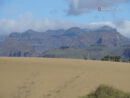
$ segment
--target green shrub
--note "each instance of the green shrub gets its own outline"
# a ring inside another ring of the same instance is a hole
[[[104,85],[102,85],[98,87],[95,91],[96,92],[93,92],[86,96],[80,97],[83,98],[130,98],[130,94],[128,93],[126,93],[117,89]]]

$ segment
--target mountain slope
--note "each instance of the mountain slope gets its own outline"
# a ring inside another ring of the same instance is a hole
[[[73,58],[86,59],[101,60],[103,57],[108,55],[113,56],[118,56],[122,57],[122,61],[128,61],[128,60],[130,57],[130,46],[123,46],[113,47],[94,45],[96,46],[92,45],[94,46],[90,46],[86,48],[61,48],[55,49],[48,51],[43,52],[40,56],[41,57],[56,58]]]
[[[20,33],[15,32],[15,33],[10,34],[1,47],[0,46],[1,51],[0,55],[3,56],[5,56],[3,51],[5,51],[7,57],[8,56],[11,54],[9,52],[14,50],[14,48],[15,48],[23,53],[21,56],[23,56],[24,52],[22,48],[21,47],[20,51],[18,47],[20,47],[22,42],[22,47],[30,47],[26,50],[30,49],[29,55],[27,56],[37,56],[42,53],[49,50],[53,50],[53,49],[62,47],[79,48],[86,48],[92,45],[96,45],[103,46],[101,45],[112,47],[120,46],[128,44],[130,44],[130,39],[127,38],[122,35],[115,29],[111,27],[105,26],[103,26],[97,29],[83,29],[76,27],[71,28],[66,30],[61,29],[59,30],[49,30],[45,32],[39,32],[31,30],[27,30],[26,32]],[[7,49],[7,45],[8,46],[7,42],[10,42],[11,47]],[[32,51],[33,49],[33,53]],[[6,51],[7,50],[7,52]]]

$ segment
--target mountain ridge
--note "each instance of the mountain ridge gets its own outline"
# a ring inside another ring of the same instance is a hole
[[[6,40],[1,43],[0,48],[1,50],[0,55],[3,56],[13,56],[13,54],[21,54],[17,56],[23,56],[25,55],[23,54],[29,54],[25,56],[38,56],[43,52],[55,49],[62,47],[77,48],[86,48],[93,45],[102,46],[117,47],[125,45],[130,44],[130,39],[125,37],[119,33],[116,29],[108,26],[101,26],[100,28],[92,29],[86,28],[74,27],[67,29],[49,30],[44,32],[40,32],[36,31],[30,29],[22,33],[15,32],[10,34],[6,39]],[[27,50],[26,48],[27,46]],[[19,48],[20,47],[22,48]]]

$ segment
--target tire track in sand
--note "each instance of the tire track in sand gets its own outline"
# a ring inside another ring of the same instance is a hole
[[[34,88],[34,87],[36,83],[36,78],[38,75],[37,71],[36,73],[31,73],[31,74],[28,78],[24,80],[24,83],[20,86],[19,86],[17,91],[16,94],[15,93],[13,98],[27,98],[32,95],[31,94],[31,93]]]
[[[77,86],[75,85],[79,85],[80,81],[81,80],[81,82],[83,78],[84,80],[85,76],[86,78],[86,73],[84,72],[80,72],[80,73],[75,76],[74,76],[67,81],[62,85],[61,85],[53,90],[51,90],[47,93],[49,94],[43,95],[43,97],[41,98],[65,98],[63,97],[67,98],[64,96],[63,95],[64,92],[64,95],[67,94],[68,91],[73,88],[73,89]],[[81,78],[82,78],[82,79],[79,79]]]

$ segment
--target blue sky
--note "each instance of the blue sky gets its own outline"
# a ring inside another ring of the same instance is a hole
[[[34,15],[39,18],[47,18],[45,17],[51,18],[55,18],[53,19],[60,18],[63,16],[64,16],[63,10],[67,8],[67,4],[64,3],[68,3],[63,0],[56,0],[58,1],[52,0],[9,0],[11,1],[7,0],[6,0],[3,5],[3,7],[1,11],[2,14],[1,14],[0,18],[16,18],[20,16],[21,15],[28,13],[30,13]],[[57,11],[57,14],[53,14],[53,17],[52,17],[52,13],[55,11]]]
[[[127,24],[129,24],[130,18],[130,12],[129,14],[130,6],[130,0],[100,0],[100,2],[98,3],[99,0],[0,0],[0,31],[2,32],[9,33],[10,30],[12,31],[10,32],[17,31],[24,31],[28,28],[29,29],[33,27],[37,27],[36,30],[38,30],[40,24],[44,25],[39,21],[41,21],[49,24],[47,26],[44,24],[48,29],[54,29],[60,25],[64,25],[60,27],[62,27],[68,23],[71,27],[74,24],[82,24],[106,22],[121,21],[126,21],[124,22],[117,22],[120,23],[124,23],[125,27],[127,22]],[[16,29],[17,27],[15,26],[20,25],[21,27],[22,23],[25,23],[24,25],[26,24],[26,28],[22,28]],[[102,11],[97,11],[98,7],[100,7],[104,10]],[[5,25],[9,30],[4,30],[3,25]],[[29,21],[29,22],[31,21],[31,23],[27,23],[28,21],[25,21],[28,19],[33,19]],[[60,21],[58,26],[55,26],[57,21]],[[32,23],[36,23],[38,24],[34,26],[30,25]],[[25,18],[24,20],[23,16],[28,16],[28,18]],[[109,11],[105,10],[103,9],[109,9]],[[34,18],[35,22],[32,22]],[[21,23],[19,24],[18,24],[20,20]],[[22,21],[23,19],[24,21],[24,22]],[[49,26],[51,27],[49,28],[48,26]],[[128,29],[127,32],[129,31]],[[22,16],[22,20],[21,18]]]
[[[69,0],[5,0],[2,7],[0,11],[1,15],[0,16],[1,19],[6,18],[11,18],[16,19],[20,17],[22,15],[29,13],[40,19],[46,18],[58,20],[62,20],[74,22],[79,23],[96,22],[109,21],[118,20],[116,19],[130,20],[130,12],[129,14],[130,6],[130,2],[125,3],[115,4],[114,6],[108,7],[113,10],[109,11],[107,11],[101,12],[97,11],[97,10],[86,13],[84,13],[80,15],[67,15],[67,11],[69,7]]]

